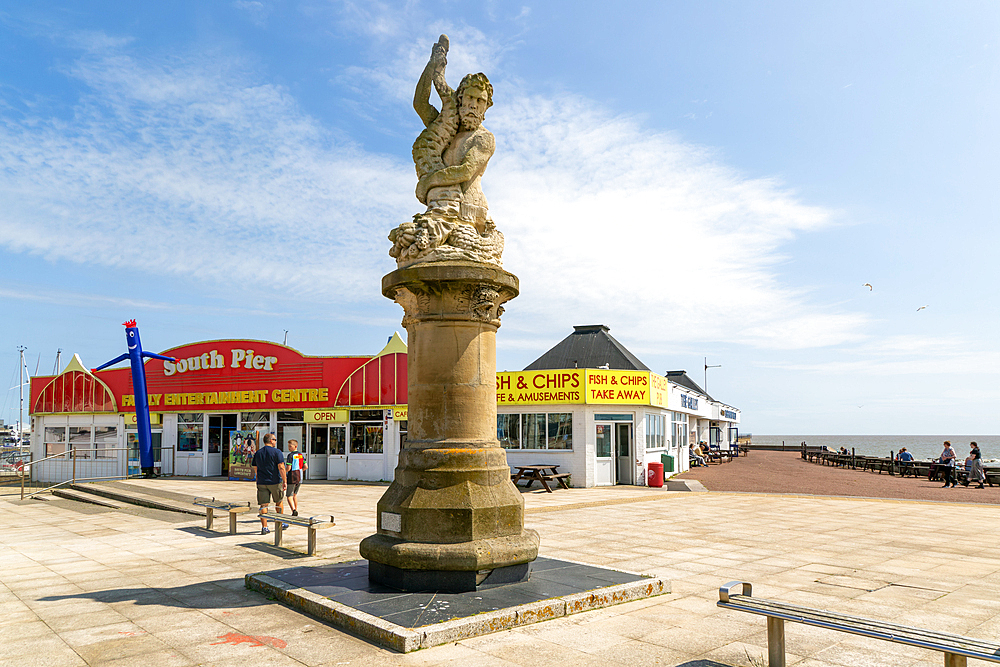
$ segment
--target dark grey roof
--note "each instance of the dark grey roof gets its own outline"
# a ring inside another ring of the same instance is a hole
[[[610,329],[604,325],[573,326],[575,331],[525,368],[524,370],[542,370],[576,368],[599,368],[607,364],[609,369],[620,370],[650,370],[647,366],[608,333]]]
[[[703,389],[688,376],[685,370],[680,370],[676,371],[668,371],[666,374],[667,379],[677,384],[697,392],[705,396],[710,400],[715,400]]]

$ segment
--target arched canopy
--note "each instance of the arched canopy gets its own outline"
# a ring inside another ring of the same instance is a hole
[[[118,411],[114,396],[106,384],[85,369],[78,355],[74,354],[73,358],[62,373],[54,378],[39,394],[34,404],[33,413],[66,413],[71,412],[94,413],[114,413]]]
[[[345,380],[336,397],[335,405],[339,407],[403,405],[407,400],[407,357],[405,343],[399,338],[398,334],[394,334],[384,349],[377,355],[355,371]]]

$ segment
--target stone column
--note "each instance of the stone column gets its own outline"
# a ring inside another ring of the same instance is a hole
[[[505,302],[518,295],[518,278],[498,267],[476,262],[428,262],[393,271],[382,279],[383,294],[399,303],[405,311],[403,323],[408,333],[408,440],[400,454],[394,481],[378,503],[378,532],[360,542],[361,555],[369,561],[369,579],[401,590],[459,592],[526,579],[540,543],[537,532],[523,528],[523,500],[511,481],[505,453],[496,438],[496,333]]]

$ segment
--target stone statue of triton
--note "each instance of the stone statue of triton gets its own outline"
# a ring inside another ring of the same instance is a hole
[[[416,197],[427,209],[390,232],[388,239],[394,243],[388,254],[396,259],[399,268],[425,262],[456,260],[473,261],[502,266],[503,237],[489,216],[487,202],[481,188],[481,178],[495,149],[495,138],[482,124],[486,110],[492,105],[493,88],[484,73],[465,75],[456,92],[444,81],[449,43],[447,35],[441,35],[417,84],[413,104],[425,127],[413,144],[412,153],[418,178]],[[442,101],[440,111],[430,104],[430,92],[432,85]]]

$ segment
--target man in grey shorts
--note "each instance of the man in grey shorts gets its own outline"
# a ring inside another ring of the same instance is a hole
[[[261,514],[266,514],[268,506],[272,499],[275,503],[276,511],[280,514],[283,510],[282,502],[287,484],[284,459],[280,451],[273,446],[274,436],[269,433],[263,436],[263,445],[253,456],[251,466],[256,479],[257,491],[257,498]],[[268,534],[267,520],[262,515],[261,519],[262,527],[261,534]]]

